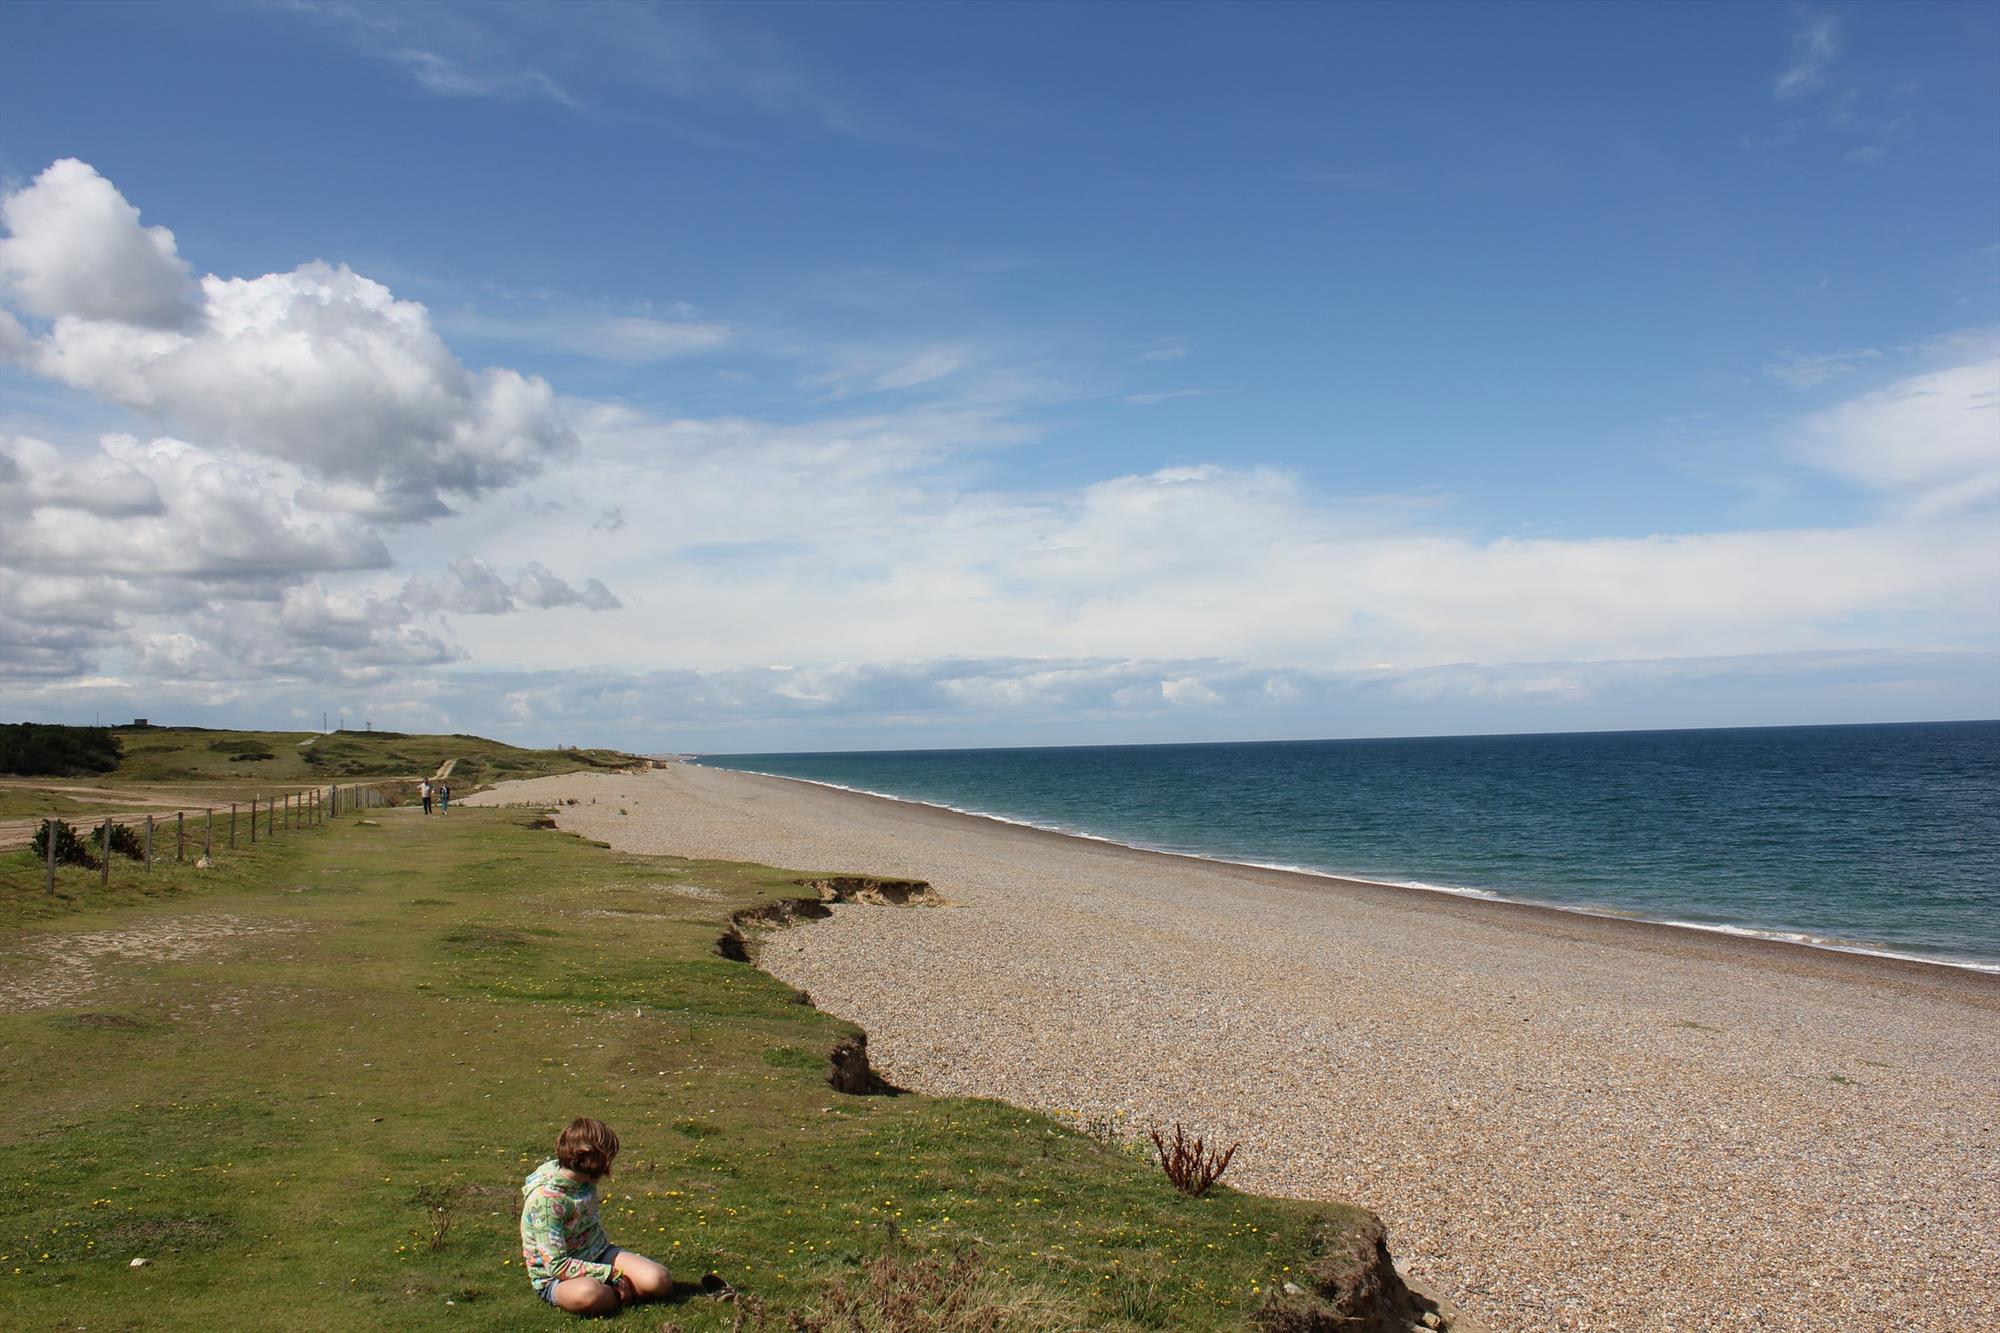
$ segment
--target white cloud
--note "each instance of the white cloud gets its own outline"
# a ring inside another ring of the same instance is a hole
[[[54,320],[50,331],[30,344],[27,361],[37,372],[151,415],[202,443],[282,459],[324,480],[319,502],[392,521],[445,513],[447,496],[474,497],[533,475],[575,445],[547,382],[505,369],[468,372],[432,330],[426,309],[343,267],[313,261],[290,272],[249,279],[203,278],[197,305],[176,306],[165,297],[167,276],[186,273],[167,232],[139,230],[136,215],[111,186],[82,163],[60,163],[3,204],[13,234],[5,257],[24,308]],[[101,270],[121,275],[109,295],[79,276]],[[54,245],[47,236],[86,238]]]
[[[622,605],[600,581],[589,579],[583,590],[579,591],[538,563],[530,562],[513,585],[513,595],[525,606],[541,609],[569,606],[581,606],[591,610],[602,611],[617,609]]]
[[[1210,391],[1197,389],[1183,389],[1160,392],[1124,395],[1120,401],[1137,406],[1152,406],[1160,403],[1193,397],[1206,396]]]
[[[1810,416],[1798,428],[1794,448],[1803,459],[1890,496],[1920,513],[1937,514],[2000,500],[2000,349],[1992,349],[1979,359],[1903,378],[1885,387]]]
[[[1189,675],[1159,682],[1160,695],[1170,704],[1185,706],[1213,705],[1222,702],[1222,696],[1211,689],[1197,676]]]
[[[445,96],[480,97],[542,98],[573,108],[579,104],[559,82],[542,71],[530,68],[475,72],[440,52],[413,47],[396,47],[383,52],[383,57],[409,70],[418,83],[428,91]]]
[[[645,315],[616,315],[593,311],[555,310],[535,313],[500,316],[466,313],[451,316],[447,326],[454,332],[562,349],[611,363],[637,365],[713,351],[733,343],[736,331],[724,324],[692,317],[661,319]]]
[[[1790,56],[1785,66],[1773,81],[1772,96],[1779,101],[1795,100],[1819,91],[1826,86],[1830,69],[1841,51],[1841,21],[1835,15],[1802,7],[1795,12],[1790,38]]]
[[[930,384],[956,374],[970,366],[975,358],[972,349],[962,343],[939,343],[912,348],[845,345],[823,353],[832,365],[806,379],[808,385],[833,388],[837,393],[902,391]]]
[[[659,417],[623,403],[558,402],[544,381],[461,366],[419,306],[340,266],[318,263],[253,279],[202,279],[193,320],[143,322],[81,290],[42,246],[17,271],[48,279],[23,301],[25,356],[43,372],[174,424],[187,439],[107,437],[93,451],[15,439],[0,451],[0,673],[23,684],[89,676],[259,700],[318,686],[387,691],[410,716],[434,713],[465,662],[510,675],[509,716],[617,717],[661,703],[710,719],[1076,715],[1217,727],[1364,700],[1387,706],[1555,708],[1599,697],[1603,662],[1863,651],[1887,642],[1970,653],[1995,646],[2000,539],[1983,504],[2000,492],[2000,353],[1975,336],[1929,349],[1928,369],[1799,420],[1784,437],[1796,460],[1881,498],[1880,513],[1839,527],[1530,539],[1453,531],[1430,508],[1392,497],[1344,496],[1277,469],[1213,464],[1142,471],[1038,491],[997,489],[981,470],[980,452],[1035,437],[1019,392],[973,393],[969,343],[839,347],[822,382],[845,394],[951,384],[953,398],[800,422]],[[1810,387],[1878,360],[1865,349],[1774,362],[1776,378]],[[538,490],[414,527],[386,527],[540,473]],[[524,633],[514,611],[565,627],[622,604],[607,582],[644,604],[645,614],[598,615],[582,633]],[[110,216],[155,263],[178,264],[171,241],[112,209],[89,214]],[[405,565],[392,578],[388,533]]]
[[[0,199],[0,216],[10,235],[0,239],[0,274],[20,308],[47,318],[69,317],[168,330],[189,327],[199,315],[191,268],[179,256],[171,230],[141,226],[138,210],[88,164],[65,158],[51,165],[30,185]]]
[[[51,446],[25,438],[0,445],[0,518],[0,557],[11,568],[69,574],[104,574],[136,579],[260,579],[316,572],[380,568],[388,563],[387,551],[372,530],[346,516],[308,513],[254,470],[181,441],[161,438],[144,444],[128,436],[106,436],[97,455],[69,463]]]
[[[482,615],[504,614],[515,609],[512,593],[507,583],[484,562],[470,556],[462,556],[452,562],[444,576],[436,579],[414,574],[405,584],[401,597],[407,605],[420,610]]]
[[[1814,122],[1837,135],[1865,140],[1844,153],[1844,160],[1865,165],[1882,161],[1913,124],[1910,100],[1920,87],[1910,80],[1883,86],[1880,80],[1839,66],[1847,43],[1843,17],[1802,4],[1791,12],[1788,59],[1772,82],[1772,98],[1791,107],[1785,122],[1773,133],[1744,136],[1745,148],[1777,147],[1795,141]]]
[[[405,69],[426,92],[449,97],[544,99],[573,109],[579,104],[562,84],[544,71],[512,59],[481,26],[460,12],[443,5],[412,6],[306,0],[287,0],[285,8],[329,22],[369,55]]]
[[[579,542],[597,550],[613,587],[645,589],[647,613],[594,627],[585,660],[634,669],[667,660],[714,673],[753,661],[847,662],[1020,654],[1097,658],[1208,658],[1350,670],[1389,660],[1410,669],[1456,662],[1551,661],[1860,649],[1893,640],[1930,648],[1979,648],[1995,641],[1995,595],[1984,572],[2000,555],[1992,528],[1969,515],[1913,521],[1899,492],[1880,516],[1850,526],[1572,538],[1481,537],[1440,528],[1435,505],[1327,494],[1282,471],[1208,465],[1118,477],[1041,494],[987,489],[960,460],[1020,426],[1005,415],[890,413],[781,426],[749,420],[654,420],[627,407],[576,412],[585,453],[562,474],[570,509],[517,555],[553,565]],[[550,670],[579,664],[579,645],[465,627],[475,659]],[[611,506],[635,517],[610,540],[584,530]]]
[[[452,562],[444,578],[435,579],[413,575],[405,585],[399,599],[408,607],[421,612],[449,612],[478,615],[500,615],[523,609],[582,608],[593,611],[617,610],[623,604],[602,582],[592,577],[580,591],[539,563],[530,561],[510,585],[483,561],[467,555]]]
[[[1883,359],[1883,353],[1873,347],[1819,354],[1787,354],[1763,367],[1768,376],[1793,389],[1809,389],[1850,374],[1869,364]]]

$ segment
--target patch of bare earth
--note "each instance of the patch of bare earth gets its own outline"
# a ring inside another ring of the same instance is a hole
[[[161,918],[113,930],[49,933],[32,936],[0,949],[0,1012],[20,1012],[69,1004],[101,987],[113,969],[135,963],[183,961],[222,950],[245,938],[292,933],[305,927],[300,922],[248,919],[228,914]]]

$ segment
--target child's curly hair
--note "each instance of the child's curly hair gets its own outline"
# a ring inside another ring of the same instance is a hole
[[[609,1126],[591,1117],[577,1117],[563,1130],[557,1139],[556,1156],[561,1166],[589,1179],[597,1179],[607,1174],[620,1149],[619,1137]]]

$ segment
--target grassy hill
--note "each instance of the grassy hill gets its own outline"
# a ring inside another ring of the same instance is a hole
[[[498,781],[590,769],[622,768],[640,761],[633,756],[609,750],[530,750],[471,735],[413,735],[389,732],[284,732],[218,730],[188,727],[113,728],[122,750],[118,767],[106,776],[109,781],[215,781],[303,786],[373,777],[411,777],[432,774],[445,760],[459,760],[452,775],[453,789],[466,791]]]

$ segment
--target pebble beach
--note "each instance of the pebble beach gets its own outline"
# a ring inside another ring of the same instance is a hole
[[[1490,1330],[1968,1330],[1990,1328],[2000,1304],[2000,975],[1149,852],[794,781],[677,765],[639,774],[565,776],[509,784],[466,803],[558,803],[561,826],[625,850],[927,880],[943,901],[927,908],[837,907],[831,919],[765,936],[759,964],[867,1030],[876,1067],[895,1084],[929,1093],[992,1097],[1137,1135],[1172,1122],[1241,1147],[1227,1181],[1243,1190],[1362,1203],[1384,1217],[1397,1261],[1414,1283]]]

